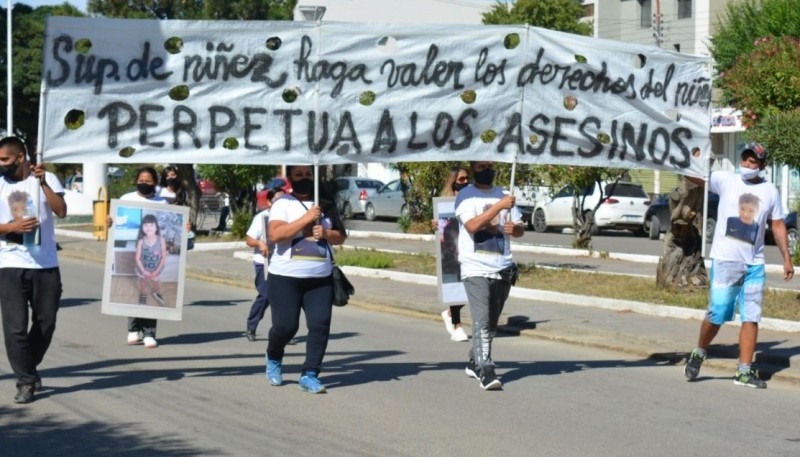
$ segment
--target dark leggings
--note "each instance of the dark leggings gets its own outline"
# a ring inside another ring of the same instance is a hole
[[[270,360],[282,360],[286,346],[298,331],[300,310],[304,310],[308,332],[306,344],[306,357],[301,371],[301,375],[309,371],[319,372],[327,346],[330,332],[332,309],[332,281],[331,276],[319,278],[300,278],[278,275],[270,273],[267,278],[267,293],[269,298],[272,322],[269,332],[267,355]]]
[[[457,325],[461,324],[461,319],[460,312],[464,305],[452,305],[448,308],[450,309],[451,321],[453,325]]]

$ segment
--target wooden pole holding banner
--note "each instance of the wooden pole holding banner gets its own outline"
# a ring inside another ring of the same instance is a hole
[[[36,158],[36,162],[37,166],[43,163],[44,134],[46,99],[45,95],[46,91],[46,80],[43,79],[40,92],[39,120],[37,129]],[[37,212],[37,219],[41,214],[41,181],[39,181],[39,191],[36,192],[35,201]],[[34,235],[35,242],[36,246],[41,244],[41,231],[38,225]]]
[[[319,206],[319,166],[316,159],[313,167],[314,171],[314,204]]]

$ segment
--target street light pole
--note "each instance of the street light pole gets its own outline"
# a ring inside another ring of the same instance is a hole
[[[13,83],[12,74],[13,70],[12,49],[12,0],[7,0],[7,7],[7,73],[7,129],[6,136],[13,136]]]

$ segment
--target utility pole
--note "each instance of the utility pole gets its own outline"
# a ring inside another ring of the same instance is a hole
[[[8,0],[7,5],[7,60],[6,64],[7,68],[7,127],[6,136],[13,136],[13,80],[12,76],[13,70],[12,35],[12,0]]]
[[[653,26],[654,24],[654,31],[653,36],[655,40],[655,46],[660,48],[663,42],[662,35],[662,27],[661,0],[654,0],[656,5],[656,11],[654,15]],[[660,194],[660,170],[654,170],[653,179],[654,177],[653,190],[653,194],[656,195]]]

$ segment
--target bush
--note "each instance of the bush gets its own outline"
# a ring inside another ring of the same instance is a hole
[[[797,63],[800,59],[800,39],[787,36],[777,38],[768,36],[756,40],[754,50],[739,57],[732,68],[719,76],[726,95],[726,100],[743,111],[742,124],[748,128],[758,124],[763,117],[800,107],[800,68]]]
[[[240,209],[233,212],[231,227],[231,236],[235,239],[244,239],[247,231],[252,221],[253,215],[248,209]]]

